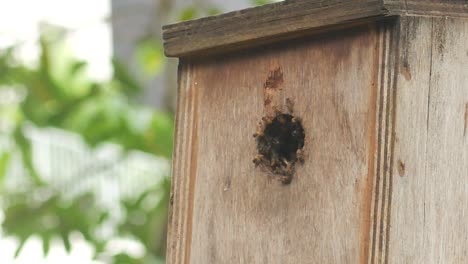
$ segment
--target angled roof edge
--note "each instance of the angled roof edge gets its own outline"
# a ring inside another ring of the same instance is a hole
[[[468,17],[468,2],[463,0],[317,0],[287,0],[282,2],[231,12],[223,14],[175,24],[167,25],[163,27],[164,48],[166,56],[173,57],[187,57],[232,50],[269,43],[335,28],[344,27],[380,19],[390,16],[407,15],[454,16]]]

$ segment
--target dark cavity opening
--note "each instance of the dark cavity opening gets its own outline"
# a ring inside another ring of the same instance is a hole
[[[275,174],[286,176],[281,178],[282,183],[290,183],[295,164],[299,161],[302,161],[302,150],[304,146],[304,141],[305,135],[303,127],[300,120],[289,114],[283,113],[279,114],[269,122],[265,122],[264,130],[262,134],[257,137],[257,149],[260,157],[256,160],[256,165],[263,164]]]

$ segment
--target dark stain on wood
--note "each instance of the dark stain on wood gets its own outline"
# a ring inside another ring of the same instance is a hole
[[[291,182],[295,166],[297,162],[303,162],[303,151],[305,134],[301,119],[293,115],[294,102],[289,97],[283,102],[285,91],[281,88],[284,82],[284,78],[282,68],[278,66],[269,72],[269,74],[263,86],[264,100],[264,114],[254,135],[256,142],[258,153],[253,160],[254,166],[260,166],[266,169],[276,176],[284,184],[288,184]]]
[[[281,105],[280,100],[280,96],[279,92],[283,89],[281,87],[284,82],[283,76],[283,72],[281,67],[277,67],[270,71],[268,76],[263,86],[264,98],[264,106],[265,116],[270,117],[274,117],[277,111]]]
[[[406,176],[405,175],[405,163],[403,161],[399,160],[398,163],[398,172],[400,177]]]
[[[405,80],[410,81],[412,78],[410,66],[408,62],[409,61],[404,61],[400,69],[400,73],[404,76]]]
[[[358,178],[356,178],[354,182],[354,186],[356,193],[359,193],[361,191],[361,187],[362,187],[360,182]]]
[[[283,79],[283,73],[281,68],[279,67],[272,71],[271,71],[264,85],[264,88],[268,88],[275,89],[279,87],[283,84],[284,80]]]
[[[402,43],[404,43],[401,58],[402,65],[401,66],[400,73],[404,76],[406,80],[411,80],[412,75],[411,74],[411,66],[409,62],[409,53],[408,49],[410,48],[410,44],[413,43],[417,36],[417,30],[421,22],[421,19],[408,19],[408,17],[402,17],[399,22],[403,25],[404,31],[400,35]]]
[[[446,23],[444,23],[439,20],[434,20],[434,33],[433,31],[434,37],[434,44],[436,45],[438,54],[443,59],[445,53],[447,52],[446,45],[447,32],[451,32],[449,31],[451,30],[446,28]]]

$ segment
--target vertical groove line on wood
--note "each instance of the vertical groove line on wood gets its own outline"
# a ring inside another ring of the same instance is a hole
[[[181,209],[183,214],[182,233],[179,239],[180,243],[183,245],[178,254],[181,254],[181,260],[175,263],[189,263],[191,250],[192,227],[193,199],[194,184],[196,172],[196,161],[197,139],[197,119],[198,115],[197,102],[197,88],[193,86],[196,85],[192,80],[193,76],[193,67],[191,62],[188,62],[185,90],[184,92],[187,97],[186,105],[187,104],[186,110],[189,117],[184,124],[189,128],[186,135],[187,141],[185,143],[187,147],[184,151],[187,156],[184,157],[184,174],[182,176],[184,180],[182,191],[185,196],[181,199],[183,207]]]
[[[427,105],[426,128],[426,133],[425,152],[425,156],[427,160],[429,149],[428,151],[429,145],[429,129],[430,113],[431,95],[433,67],[434,45],[434,18],[431,18],[431,33],[430,40],[431,44],[430,49],[430,61],[428,91]],[[426,188],[427,184],[426,180],[427,178],[428,164],[428,160],[425,161],[424,184],[423,198],[424,204],[423,202],[424,207],[423,212],[423,230],[422,228],[423,234],[423,250],[425,247],[426,240],[425,238],[426,232],[425,234],[426,214]]]
[[[391,217],[393,187],[394,155],[395,151],[396,119],[396,109],[397,87],[398,70],[399,64],[400,53],[399,49],[400,45],[399,41],[400,39],[400,19],[398,18],[393,29],[391,29],[392,38],[391,45],[391,50],[395,50],[392,55],[393,71],[389,74],[394,76],[389,76],[393,82],[391,86],[390,86],[392,90],[390,94],[391,98],[389,105],[392,105],[388,115],[391,115],[391,125],[392,125],[390,137],[390,155],[389,178],[389,193],[387,211],[386,235],[385,256],[384,263],[388,263],[390,239]]]
[[[387,159],[388,143],[388,116],[388,112],[389,108],[388,99],[389,86],[388,81],[388,69],[389,55],[387,52],[390,38],[388,30],[386,24],[384,27],[385,40],[384,63],[382,73],[384,74],[383,79],[383,85],[382,89],[385,90],[384,95],[385,99],[384,108],[385,106],[384,114],[385,120],[385,124],[383,134],[383,149],[382,174],[382,190],[380,210],[379,237],[379,246],[378,248],[379,252],[378,263],[381,263],[383,258],[383,244],[385,233],[384,234],[385,213],[385,209],[387,198],[387,191],[388,185],[387,180],[387,169],[388,163]]]
[[[394,81],[395,56],[398,56],[392,52],[395,48],[396,42],[394,34],[396,23],[392,21],[393,22],[381,24],[379,32],[380,36],[379,40],[381,49],[380,58],[378,84],[379,95],[378,120],[377,157],[375,182],[373,203],[372,228],[372,243],[370,257],[368,262],[372,264],[377,263],[385,263],[387,258],[387,253],[389,238],[391,203],[393,154],[392,155],[393,143],[394,111],[394,90]]]
[[[386,86],[386,123],[385,132],[384,155],[384,162],[383,166],[384,180],[383,194],[381,211],[382,219],[381,217],[380,233],[381,235],[379,243],[379,250],[381,251],[381,255],[379,261],[385,263],[388,254],[386,250],[388,248],[389,234],[389,226],[390,222],[389,213],[391,209],[392,172],[393,164],[393,154],[392,149],[394,120],[393,115],[394,111],[393,106],[393,97],[394,91],[392,91],[392,83],[394,79],[392,75],[395,67],[395,62],[394,58],[398,56],[393,51],[395,47],[394,45],[394,31],[391,25],[387,25],[386,29],[386,33],[388,36],[388,47],[389,47],[386,60],[386,71],[387,75]]]
[[[186,71],[185,82],[181,88],[181,93],[183,93],[184,99],[184,115],[185,115],[183,127],[184,127],[182,152],[183,151],[181,171],[179,178],[181,182],[179,186],[180,195],[179,214],[180,212],[179,221],[179,232],[178,243],[180,244],[180,248],[178,248],[177,253],[176,263],[181,263],[184,259],[185,247],[186,243],[182,240],[186,238],[185,234],[186,230],[186,217],[184,217],[186,210],[187,199],[185,196],[187,195],[186,188],[188,178],[187,176],[189,172],[190,161],[187,155],[190,153],[191,143],[190,136],[192,132],[192,127],[189,121],[191,120],[191,102],[190,98],[191,82],[192,67],[189,61],[185,61],[186,65],[185,70]]]
[[[382,63],[383,65],[382,58],[385,51],[384,45],[385,41],[381,26],[379,26],[379,44],[380,48],[379,53],[379,66],[378,83],[378,99],[379,99],[377,115],[378,115],[378,120],[377,143],[377,158],[375,180],[373,209],[372,226],[372,242],[370,258],[370,263],[374,264],[377,229],[378,218],[377,214],[378,212],[377,208],[379,203],[380,185],[380,161],[381,137],[382,115],[383,96],[382,93]]]
[[[361,222],[360,253],[359,263],[366,264],[370,260],[372,232],[371,231],[373,222],[372,219],[373,197],[375,183],[376,167],[376,151],[378,147],[377,140],[378,124],[377,119],[379,91],[378,90],[379,86],[378,81],[380,71],[379,68],[381,56],[380,55],[381,50],[380,41],[381,36],[380,31],[381,27],[377,24],[375,29],[373,31],[375,44],[373,57],[372,82],[369,98],[368,119],[367,127],[369,136],[368,141],[369,148],[367,160],[368,164],[366,189],[362,199],[362,208],[361,212],[364,212],[364,218]]]
[[[381,129],[383,128],[381,142],[383,141],[380,153],[381,157],[379,166],[380,170],[380,176],[382,184],[381,189],[381,193],[378,198],[380,201],[380,212],[376,215],[380,216],[378,226],[378,233],[377,237],[378,241],[378,252],[376,252],[376,262],[381,264],[384,257],[384,243],[386,234],[384,229],[386,217],[385,210],[388,201],[387,197],[388,191],[388,150],[389,106],[389,91],[390,87],[389,82],[390,64],[390,58],[389,49],[391,36],[386,23],[383,32],[384,36],[384,49],[383,54],[382,77],[381,84],[383,103],[381,111],[383,111],[382,116],[382,123],[384,124]]]
[[[187,234],[186,238],[187,240],[185,252],[185,259],[184,263],[190,263],[192,236],[193,212],[194,203],[194,199],[195,185],[197,170],[198,134],[198,87],[191,87],[190,99],[191,101],[191,112],[192,122],[191,139],[190,146],[191,144],[190,155],[190,163],[188,175],[188,181],[187,220],[186,230]]]

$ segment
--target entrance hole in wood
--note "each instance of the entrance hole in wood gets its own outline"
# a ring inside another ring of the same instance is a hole
[[[273,118],[263,118],[261,129],[253,136],[256,138],[258,154],[253,161],[256,165],[260,165],[266,168],[274,174],[280,176],[280,181],[284,184],[289,184],[291,181],[295,165],[299,162],[303,162],[303,152],[305,133],[300,119],[291,114],[279,113]]]

